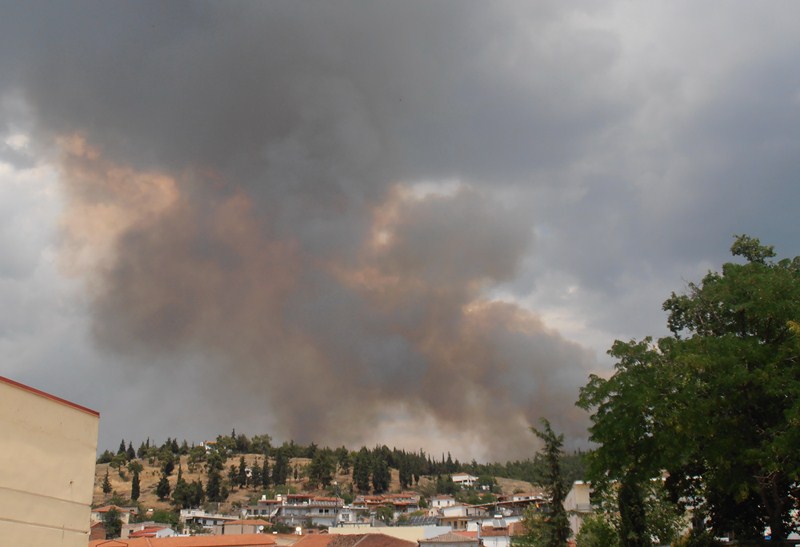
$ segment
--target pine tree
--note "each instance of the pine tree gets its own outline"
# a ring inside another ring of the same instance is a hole
[[[280,447],[275,452],[275,461],[272,473],[272,481],[274,485],[285,485],[289,472],[289,460],[284,448]]]
[[[362,447],[358,453],[353,464],[352,473],[353,482],[360,493],[365,493],[369,492],[370,486],[370,462],[371,464],[369,453],[366,447]]]
[[[136,453],[133,447],[131,441],[130,443],[129,441],[128,446],[126,453],[129,460],[132,460],[136,458]]]
[[[183,478],[182,475],[182,467],[179,465],[175,488],[173,489],[172,496],[173,502],[178,506],[182,508],[186,508],[190,507],[191,499],[191,492],[189,486]]]
[[[241,488],[245,488],[247,484],[247,470],[244,455],[240,457],[239,463],[238,472],[236,476],[236,481],[237,485]]]
[[[156,492],[157,496],[160,501],[165,501],[169,497],[171,489],[168,480],[167,475],[162,473],[162,475],[157,485]]]
[[[117,453],[118,455],[121,454],[125,454],[126,452],[126,445],[124,441],[124,439],[122,439]]]
[[[254,489],[258,490],[262,485],[263,481],[262,474],[262,470],[259,464],[257,458],[251,467],[251,484]]]
[[[206,494],[208,501],[217,502],[223,501],[221,485],[221,476],[218,469],[214,467],[209,469],[208,476],[208,480],[206,488]]]

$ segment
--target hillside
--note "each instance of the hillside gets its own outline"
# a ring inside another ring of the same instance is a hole
[[[93,506],[106,505],[115,493],[120,497],[127,500],[131,492],[131,473],[125,468],[121,474],[107,463],[96,464]],[[173,509],[172,504],[159,501],[155,492],[161,475],[160,466],[157,461],[152,466],[147,460],[136,459],[143,467],[140,477],[140,493],[139,502],[143,510],[151,509]],[[231,491],[227,501],[219,505],[221,511],[232,511],[247,504],[253,499],[257,499],[262,493],[261,489],[244,488]],[[327,494],[330,490],[307,490],[305,479],[302,475],[302,469],[311,461],[306,458],[291,458],[291,469],[298,468],[300,477],[296,480],[291,475],[287,482],[287,487],[297,493]],[[206,484],[207,476],[202,464],[197,464],[191,471],[188,464],[188,456],[181,456],[180,463],[184,479],[188,482],[199,480]],[[497,481],[504,495],[520,491],[529,491],[533,488],[530,483],[497,477]],[[336,474],[335,479],[340,495],[352,491],[352,479],[350,475]],[[400,488],[398,469],[391,469],[390,492],[398,492]],[[430,479],[422,477],[416,489],[424,492],[433,490]],[[263,455],[249,454],[244,457],[248,467],[258,460],[259,465],[263,465]],[[113,493],[107,495],[102,492],[103,481],[107,470]],[[223,476],[227,477],[227,470],[232,465],[238,465],[240,456],[237,455],[226,460]],[[177,479],[177,463],[175,470],[169,478],[170,488],[174,489]]]

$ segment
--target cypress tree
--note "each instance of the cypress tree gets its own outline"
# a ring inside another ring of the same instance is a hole
[[[132,477],[131,498],[132,501],[137,501],[140,495],[140,483],[139,472],[138,468],[134,468]]]
[[[370,484],[370,458],[369,453],[366,447],[362,447],[358,453],[353,463],[352,474],[353,482],[358,490],[362,493],[366,493],[369,492]]]
[[[107,494],[111,493],[112,488],[111,486],[108,471],[107,469],[106,472],[102,485],[102,490],[104,494]]]
[[[242,488],[246,487],[247,483],[246,464],[245,459],[243,454],[240,458],[239,463],[238,472],[236,477],[236,481],[239,487]]]

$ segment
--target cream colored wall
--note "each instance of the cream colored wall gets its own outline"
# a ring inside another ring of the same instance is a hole
[[[332,527],[327,530],[329,534],[351,535],[358,534],[380,533],[400,539],[414,542],[424,539],[428,539],[452,530],[448,527],[434,526],[408,526],[386,527],[372,527],[368,525],[362,526],[354,526]]]
[[[0,491],[0,537],[3,545],[28,546],[86,547],[88,543],[90,512],[92,497],[99,417],[95,415],[13,385],[0,381]]]

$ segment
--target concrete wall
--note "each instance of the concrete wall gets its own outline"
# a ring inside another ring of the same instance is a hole
[[[99,419],[97,413],[4,378],[0,376],[0,437],[3,446],[0,452],[0,537],[3,545],[44,545],[58,547],[86,547],[88,543]]]

